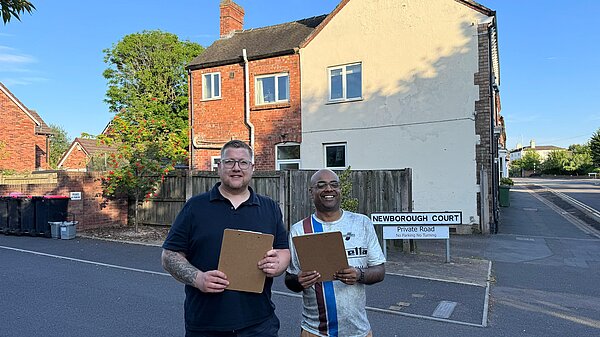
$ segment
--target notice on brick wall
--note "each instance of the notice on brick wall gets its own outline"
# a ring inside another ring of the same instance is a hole
[[[82,198],[82,192],[70,192],[70,199],[73,200],[81,200]]]

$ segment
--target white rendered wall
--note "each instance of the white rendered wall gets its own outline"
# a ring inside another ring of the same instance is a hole
[[[478,98],[478,87],[474,85],[474,76],[478,68],[477,25],[487,17],[453,0],[351,0],[301,52],[302,119],[303,139],[301,147],[302,169],[315,169],[324,167],[323,143],[347,142],[347,163],[354,169],[388,169],[413,168],[413,194],[415,211],[463,211],[463,223],[477,223],[477,170],[475,162],[476,137],[474,116],[475,102]],[[328,67],[362,61],[363,101],[332,104],[328,103]]]

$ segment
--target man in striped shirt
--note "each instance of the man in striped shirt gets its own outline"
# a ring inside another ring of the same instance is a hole
[[[285,281],[286,285],[290,290],[303,293],[303,310],[301,328],[301,337],[325,336],[330,337],[371,337],[372,333],[366,314],[366,302],[365,285],[372,284],[382,281],[385,275],[385,259],[370,219],[364,215],[340,209],[341,197],[341,189],[338,175],[329,169],[321,169],[311,177],[310,191],[316,210],[313,215],[293,225],[290,231],[290,243],[291,262],[287,270]],[[334,281],[319,282],[321,276],[317,271],[302,270],[291,237],[312,233],[341,231],[348,259],[349,268],[338,271],[334,276]]]

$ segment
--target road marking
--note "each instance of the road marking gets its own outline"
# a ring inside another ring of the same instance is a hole
[[[457,302],[449,301],[441,301],[436,308],[432,314],[433,317],[444,318],[450,318],[455,308],[456,308]]]
[[[146,270],[135,268],[126,267],[122,266],[109,264],[93,261],[74,258],[63,256],[51,254],[44,253],[28,250],[21,249],[17,248],[4,246],[0,246],[0,249],[12,250],[13,251],[41,256],[54,258],[76,262],[106,267],[111,268],[124,270],[144,273],[165,276],[171,276],[170,274],[162,272],[158,272]]]

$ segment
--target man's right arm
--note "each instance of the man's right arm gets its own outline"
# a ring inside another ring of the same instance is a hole
[[[167,271],[177,280],[187,285],[195,287],[195,283],[196,277],[200,270],[193,266],[187,259],[183,253],[171,251],[172,250],[163,249],[161,257],[162,267]]]
[[[183,253],[163,249],[161,260],[163,268],[167,271],[177,280],[185,284],[196,288],[203,292],[210,293],[216,293],[223,292],[229,283],[225,274],[221,271],[215,270],[204,272],[193,266],[187,259]]]

